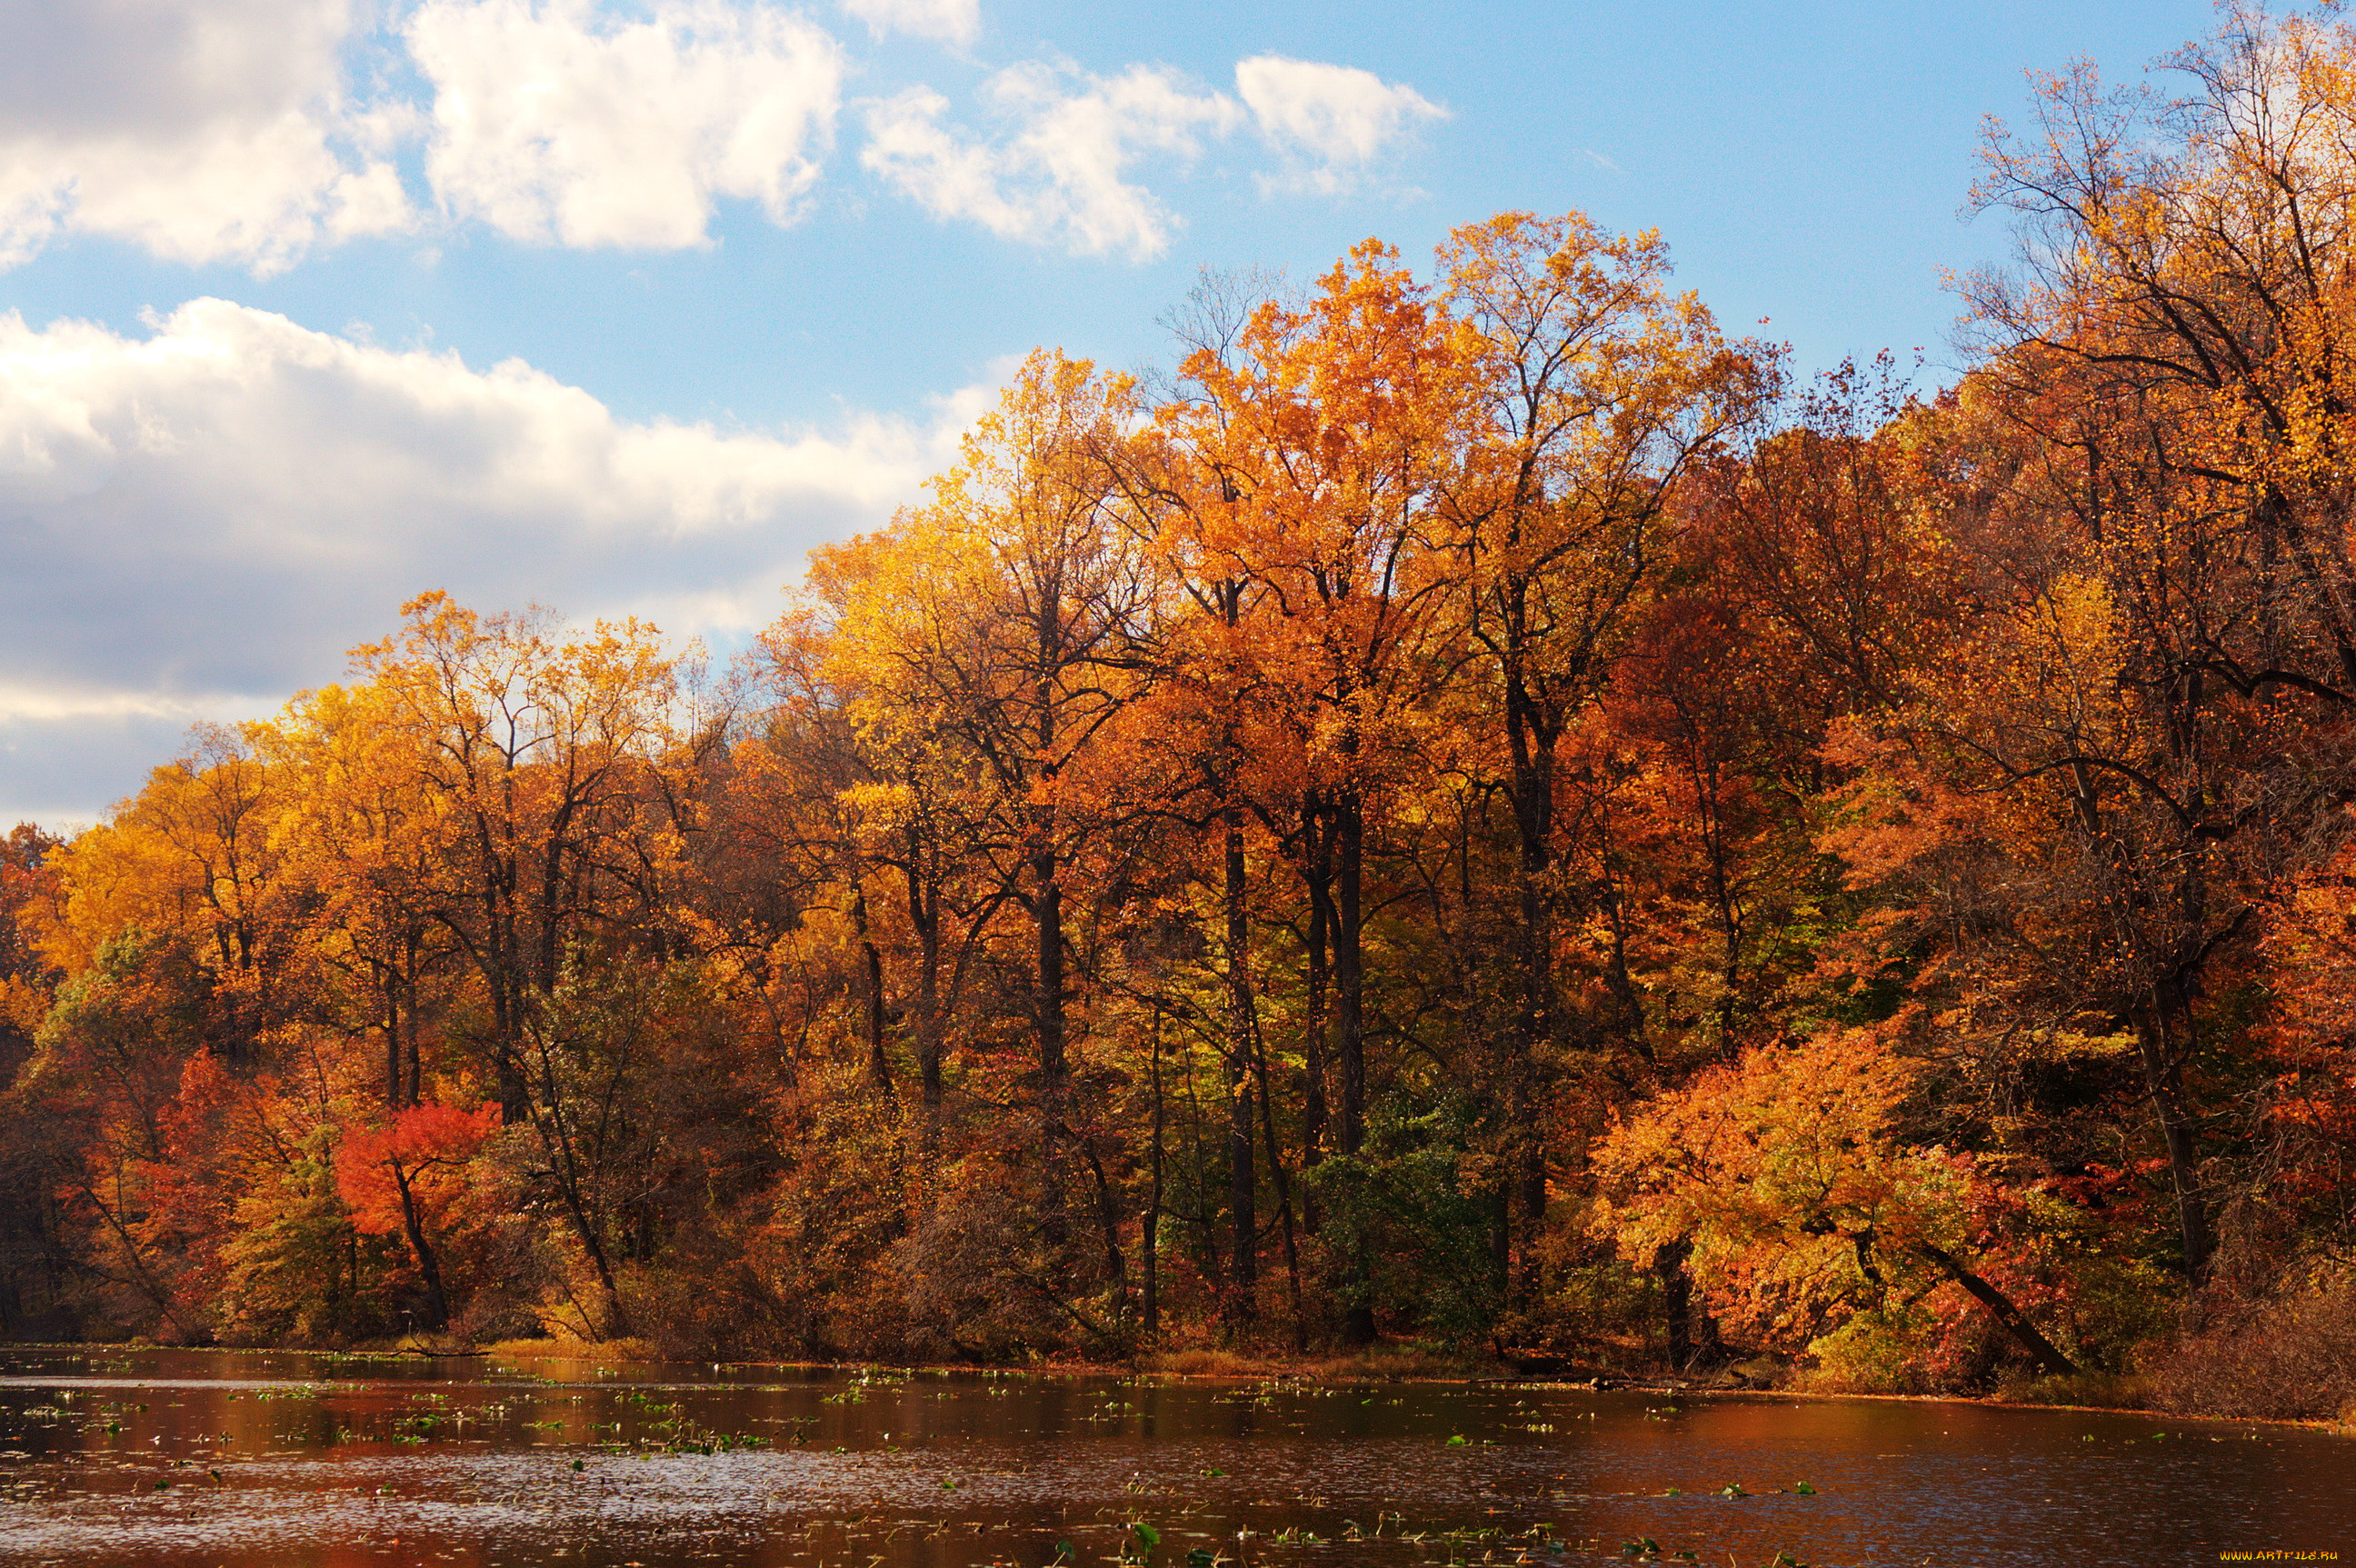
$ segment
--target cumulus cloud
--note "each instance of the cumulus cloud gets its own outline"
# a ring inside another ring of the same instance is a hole
[[[359,32],[361,0],[0,0],[0,267],[21,263],[62,231],[121,237],[166,260],[241,263],[263,274],[283,269],[318,243],[412,228],[418,217],[397,162],[424,144],[426,178],[445,212],[531,242],[672,248],[705,243],[715,198],[754,199],[784,223],[817,181],[831,140],[844,60],[835,39],[813,23],[761,0],[664,0],[625,16],[605,14],[590,0],[424,0],[395,35]],[[388,91],[363,102],[351,91],[349,60],[373,78],[421,81],[422,103]]]
[[[782,225],[805,208],[831,150],[849,58],[830,32],[774,0],[26,0],[0,3],[0,269],[25,260],[59,233],[104,233],[167,259],[280,271],[319,244],[418,227],[417,190],[429,188],[444,222],[478,222],[513,240],[569,246],[670,249],[707,245],[718,200],[754,200]],[[870,102],[862,165],[941,218],[1080,253],[1150,258],[1166,250],[1180,220],[1142,179],[1142,165],[1186,161],[1249,124],[1280,163],[1262,189],[1348,190],[1418,126],[1447,113],[1409,87],[1343,66],[1261,55],[1236,67],[1237,95],[1199,88],[1167,68],[1140,64],[1108,76],[1032,61],[998,71],[980,89],[979,134],[926,86]],[[875,34],[911,33],[962,48],[979,36],[980,0],[840,0]]]
[[[427,172],[438,198],[455,216],[477,218],[514,239],[573,246],[682,247],[704,243],[715,196],[756,199],[781,223],[817,181],[837,110],[843,61],[837,43],[819,27],[774,6],[705,0],[658,4],[643,21],[603,18],[584,0],[427,0],[404,31],[413,62],[434,88]]]
[[[830,431],[728,432],[700,424],[621,421],[591,395],[516,360],[477,371],[454,356],[356,343],[225,301],[204,298],[154,322],[145,338],[70,321],[37,329],[0,314],[0,542],[11,568],[0,584],[0,755],[30,736],[86,720],[127,735],[175,734],[192,718],[270,706],[289,690],[337,675],[347,646],[388,628],[402,599],[435,585],[487,607],[542,602],[575,615],[642,613],[671,632],[731,636],[766,621],[810,544],[879,523],[953,455],[957,435],[988,394],[979,388],[938,406],[928,422],[862,416]],[[30,787],[0,774],[0,803]]]
[[[1063,245],[1081,254],[1123,253],[1148,260],[1166,250],[1178,220],[1151,192],[1124,177],[1140,156],[1156,152],[1187,159],[1198,154],[1203,134],[1225,135],[1239,122],[1241,110],[1225,94],[1194,91],[1176,72],[1138,65],[1112,78],[1074,73],[1031,61],[1001,71],[984,84],[983,98],[1012,129],[1002,140],[984,142],[945,122],[948,102],[922,87],[869,106],[866,115],[869,141],[861,161],[941,218],[971,220],[1000,235]]]
[[[283,269],[316,241],[400,229],[411,220],[410,205],[380,143],[382,119],[357,111],[345,95],[338,54],[355,27],[352,0],[0,0],[0,266],[22,262],[59,231],[92,232],[127,240],[163,258],[195,263],[232,260],[263,273]]]
[[[1263,183],[1331,193],[1352,188],[1362,180],[1379,156],[1422,124],[1448,117],[1448,111],[1405,84],[1386,82],[1373,73],[1360,69],[1270,55],[1244,59],[1236,68],[1237,89],[1264,139],[1288,162],[1288,171]]]
[[[960,46],[972,42],[980,28],[980,0],[842,0],[843,10],[865,22],[875,36],[895,31]]]

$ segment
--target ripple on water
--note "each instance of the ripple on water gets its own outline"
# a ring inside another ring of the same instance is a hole
[[[1754,1568],[1778,1551],[1826,1568],[2032,1568],[2215,1563],[2221,1551],[2356,1548],[2356,1443],[2325,1434],[2106,1414],[1865,1402],[1682,1401],[1549,1389],[1428,1386],[1335,1390],[1102,1379],[784,1378],[776,1369],[618,1379],[553,1365],[539,1379],[468,1362],[382,1369],[344,1362],[161,1351],[90,1359],[13,1351],[0,1387],[0,1563],[291,1568],[352,1561],[687,1564],[919,1568],[1045,1560],[1058,1541],[1098,1563],[1151,1524],[1163,1564],[1245,1538],[1251,1563],[1621,1562],[1623,1541]],[[717,1435],[766,1437],[766,1445],[712,1453],[653,1451]]]

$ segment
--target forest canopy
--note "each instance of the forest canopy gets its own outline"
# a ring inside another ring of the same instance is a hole
[[[2077,70],[2040,82],[2032,123],[1991,133],[1973,205],[2016,226],[2017,263],[1959,282],[1967,362],[1927,399],[1887,359],[1795,385],[1776,346],[1730,336],[1674,278],[1662,238],[1515,211],[1458,229],[1422,269],[1370,240],[1300,287],[1210,275],[1175,313],[1176,370],[1146,383],[1046,349],[1032,355],[922,500],[877,532],[821,548],[751,654],[717,675],[650,628],[413,598],[391,633],[270,721],[206,730],[102,822],[64,842],[23,826],[0,847],[0,1332],[250,1344],[626,1336],[693,1354],[999,1360],[1224,1344],[1295,1352],[1398,1339],[1687,1371],[1771,1354],[1836,1387],[1915,1389],[2144,1372],[2165,1402],[2291,1414],[2352,1395],[2356,1057],[2356,33],[2250,11],[2168,61],[2177,97]]]

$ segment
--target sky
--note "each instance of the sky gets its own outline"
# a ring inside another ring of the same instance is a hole
[[[350,648],[390,633],[405,599],[437,587],[483,610],[543,605],[578,620],[635,614],[725,655],[776,614],[811,545],[877,526],[918,492],[1023,354],[1044,344],[1127,370],[1170,361],[1162,318],[1204,269],[1268,268],[1305,283],[1369,234],[1421,265],[1451,228],[1502,210],[1583,211],[1611,230],[1660,229],[1678,270],[1730,331],[1787,342],[1803,374],[1891,349],[1933,384],[1953,374],[1951,270],[2004,263],[2011,239],[1999,215],[1965,211],[1986,118],[2024,115],[2029,77],[2085,57],[2126,81],[2216,22],[2206,0],[1875,0],[1489,3],[1062,5],[959,0],[0,0],[0,821],[86,825],[186,747],[189,725],[268,715],[293,693],[342,678]]]

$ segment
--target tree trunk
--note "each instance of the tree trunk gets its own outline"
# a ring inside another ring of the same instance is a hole
[[[888,1098],[894,1092],[885,1038],[885,999],[882,961],[870,935],[870,918],[862,887],[855,887],[852,904],[853,925],[862,952],[862,1031],[868,1053],[870,1077],[879,1092]]]
[[[395,1114],[403,1108],[403,1071],[402,1023],[403,1016],[398,974],[389,970],[384,972],[383,984],[386,1012],[384,1030],[387,1105]]]
[[[2191,1121],[2184,1103],[2181,1064],[2170,1048],[2165,1014],[2157,1000],[2133,1011],[2133,1024],[2145,1079],[2166,1144],[2177,1204],[2186,1277],[2197,1282],[2206,1270],[2213,1244],[2205,1202],[2200,1187],[2197,1148]]]
[[[1317,807],[1304,808],[1304,832],[1308,839],[1304,873],[1310,907],[1305,981],[1307,993],[1303,1026],[1303,1171],[1312,1173],[1323,1158],[1329,1122],[1327,1052],[1331,978],[1329,954],[1333,929],[1331,842]],[[1314,1237],[1322,1226],[1321,1207],[1312,1184],[1304,1198],[1303,1229]]]
[[[1227,997],[1226,1073],[1229,1105],[1228,1145],[1232,1234],[1229,1312],[1235,1324],[1249,1323],[1256,1316],[1257,1262],[1256,1176],[1254,1156],[1254,1087],[1249,1069],[1255,1027],[1248,969],[1248,938],[1246,869],[1240,807],[1231,800],[1225,809],[1224,857],[1225,958]]]
[[[1158,1229],[1162,1208],[1164,1175],[1164,1139],[1166,1113],[1161,1067],[1161,1015],[1157,1006],[1151,1032],[1150,1078],[1152,1099],[1152,1121],[1150,1151],[1150,1185],[1148,1199],[1141,1223],[1141,1255],[1142,1334],[1149,1342],[1158,1337],[1160,1307],[1158,1289]]]
[[[1365,1097],[1363,926],[1362,922],[1364,803],[1354,790],[1345,791],[1336,802],[1336,918],[1334,970],[1338,1057],[1342,1084],[1341,1149],[1345,1156],[1356,1156],[1364,1147]],[[1355,1216],[1349,1268],[1350,1303],[1344,1314],[1344,1337],[1354,1345],[1372,1344],[1376,1333],[1369,1253],[1363,1212]]]
[[[1286,1266],[1289,1301],[1293,1317],[1295,1351],[1307,1351],[1308,1328],[1303,1302],[1291,1187],[1280,1153],[1272,1115],[1271,1097],[1265,1052],[1255,1027],[1255,1065],[1260,1101],[1261,1120],[1268,1164],[1279,1200],[1284,1262]]]
[[[427,1327],[435,1332],[446,1330],[449,1325],[448,1305],[436,1254],[427,1240],[409,1176],[395,1160],[387,1164],[394,1177],[402,1206],[404,1230],[426,1286],[430,1318]]]
[[[916,1039],[922,1105],[921,1155],[924,1213],[929,1215],[937,1203],[943,1127],[943,1022],[940,1011],[939,983],[941,950],[938,891],[919,870],[920,846],[911,842],[908,877],[910,912],[918,944]]]
[[[406,1106],[414,1107],[422,1103],[422,1054],[417,979],[420,937],[413,929],[408,937],[403,958],[402,989],[406,1004],[404,1012],[405,1046],[407,1065]]]
[[[1561,725],[1538,707],[1522,681],[1517,638],[1509,651],[1505,703],[1512,773],[1511,791],[1517,842],[1518,947],[1519,992],[1507,1067],[1506,1152],[1513,1202],[1500,1206],[1519,1209],[1519,1272],[1513,1272],[1511,1215],[1501,1212],[1498,1270],[1506,1299],[1524,1305],[1535,1298],[1537,1287],[1536,1246],[1547,1202],[1545,1144],[1542,1130],[1534,1124],[1548,1049],[1555,1026],[1551,881],[1555,745]]]
[[[1067,1242],[1058,1131],[1068,1122],[1065,961],[1056,856],[1045,843],[1044,831],[1032,857],[1036,937],[1034,1011],[1039,1079],[1040,1201],[1042,1236],[1052,1254],[1060,1259]]]
[[[2057,1376],[2074,1376],[2079,1369],[2029,1322],[2021,1310],[1993,1284],[1965,1268],[1957,1258],[1928,1243],[1915,1243],[1914,1251],[1947,1274],[1983,1305],[2030,1355],[2041,1371]]]
[[[1691,1252],[1690,1240],[1683,1236],[1656,1248],[1650,1268],[1661,1288],[1669,1365],[1673,1371],[1682,1371],[1691,1363],[1696,1347],[1692,1328],[1692,1285],[1685,1264]]]
[[[582,1175],[580,1155],[571,1131],[565,1126],[555,1064],[544,1036],[539,1041],[543,1082],[546,1090],[546,1108],[532,1107],[529,1117],[541,1140],[567,1214],[597,1276],[608,1318],[601,1332],[611,1337],[628,1334],[627,1317],[620,1299],[617,1283],[600,1227],[592,1214]]]

